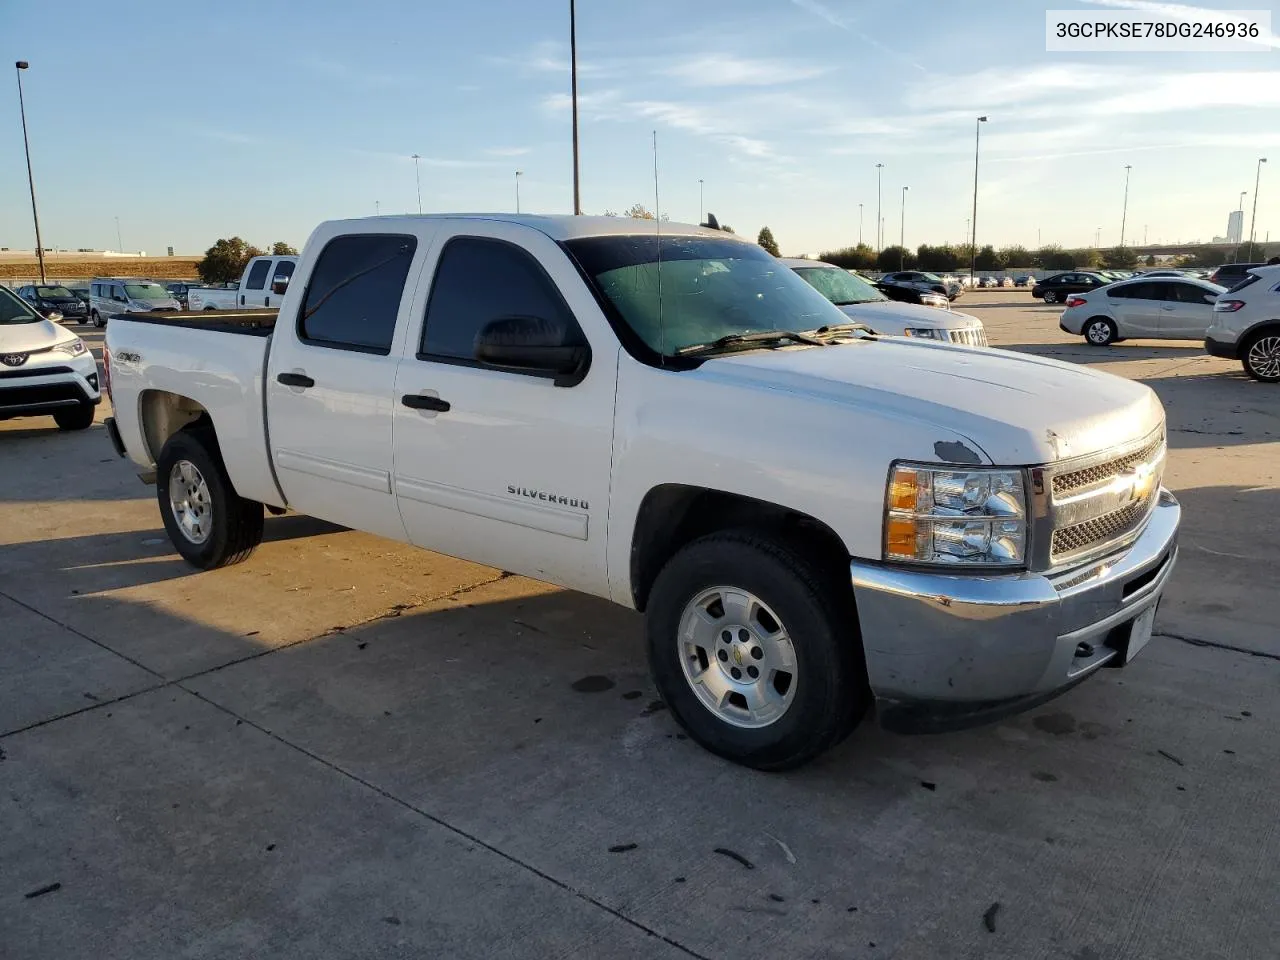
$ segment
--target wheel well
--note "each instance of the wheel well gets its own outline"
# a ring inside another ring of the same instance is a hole
[[[744,496],[696,486],[669,484],[651,489],[641,503],[633,533],[630,567],[632,596],[637,610],[643,611],[654,580],[668,560],[683,547],[697,538],[722,530],[749,529],[771,533],[786,538],[824,562],[847,566],[848,552],[840,538],[829,526],[802,512]]]
[[[180,430],[192,423],[202,420],[212,425],[208,412],[202,405],[188,397],[162,390],[146,390],[140,396],[140,416],[150,459],[155,463],[166,441]]]
[[[1239,342],[1241,346],[1252,343],[1252,341],[1266,334],[1280,334],[1280,320],[1266,320],[1249,329],[1239,337]]]

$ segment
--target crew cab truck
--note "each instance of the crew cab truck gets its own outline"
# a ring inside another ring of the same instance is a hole
[[[152,481],[167,533],[182,557],[205,570],[245,559],[262,537],[265,509],[298,512],[596,595],[644,612],[652,677],[675,718],[705,747],[742,764],[773,770],[799,765],[845,738],[874,703],[880,723],[896,731],[935,731],[978,723],[1047,700],[1104,667],[1123,666],[1145,645],[1175,559],[1180,506],[1160,484],[1166,451],[1164,411],[1150,388],[1086,368],[995,350],[869,335],[791,270],[753,244],[714,230],[613,218],[459,215],[325,222],[311,236],[278,310],[250,322],[228,314],[131,316],[107,328],[113,443]]]
[[[290,255],[255,257],[246,264],[238,286],[225,288],[193,286],[186,290],[187,308],[194,311],[233,310],[237,309],[256,310],[279,307],[282,295],[274,292],[274,287],[279,285],[283,288],[296,267],[299,257]]]

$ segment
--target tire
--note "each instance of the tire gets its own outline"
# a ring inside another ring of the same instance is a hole
[[[1082,328],[1082,333],[1087,344],[1094,346],[1108,346],[1118,340],[1118,329],[1116,325],[1111,319],[1104,317],[1093,317],[1086,321]]]
[[[746,530],[713,534],[690,543],[669,560],[656,579],[648,601],[646,619],[648,655],[655,684],[673,716],[696,742],[721,757],[759,770],[778,771],[801,766],[845,738],[867,712],[870,696],[852,594],[802,550],[782,541]],[[750,711],[746,694],[750,694],[759,709]]]
[[[246,560],[262,540],[265,515],[262,504],[242,498],[235,491],[225,470],[213,431],[207,427],[189,427],[173,435],[164,445],[157,463],[157,500],[167,534],[179,554],[193,566],[206,570],[232,565]]]
[[[80,403],[77,407],[56,411],[53,417],[59,429],[65,431],[77,431],[89,428],[94,423],[95,405],[91,403]]]
[[[1247,340],[1241,352],[1241,362],[1244,370],[1249,377],[1260,382],[1269,383],[1280,383],[1280,331],[1274,328],[1262,331]]]
[[[1050,290],[1044,293],[1043,299],[1046,304],[1054,304],[1058,302],[1058,295],[1056,291]]]
[[[94,327],[101,328],[105,326],[105,322],[97,311],[95,310],[91,312],[91,321]]]

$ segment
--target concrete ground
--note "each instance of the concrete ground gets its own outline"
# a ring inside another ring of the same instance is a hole
[[[162,531],[154,497],[113,454],[101,427],[67,436],[40,419],[0,423],[0,958],[367,957],[1048,958],[1070,960],[1273,957],[1280,938],[1280,843],[1274,798],[1280,786],[1280,643],[1274,591],[1280,546],[1280,390],[1256,384],[1191,343],[1134,342],[1097,350],[1056,330],[1057,309],[1036,305],[1024,291],[973,291],[956,304],[984,319],[995,344],[1097,366],[1151,384],[1168,406],[1172,452],[1167,479],[1186,507],[1182,554],[1149,648],[1129,669],[1104,673],[1035,712],[972,732],[921,738],[893,737],[866,723],[840,748],[798,773],[768,776],[732,766],[694,747],[667,716],[646,676],[639,616],[581,596],[295,516],[268,520],[267,541],[247,564],[198,574],[177,559]]]

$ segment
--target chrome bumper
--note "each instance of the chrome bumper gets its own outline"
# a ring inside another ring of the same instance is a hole
[[[852,561],[851,572],[870,684],[882,726],[905,732],[931,732],[972,726],[1028,708],[1056,696],[1104,666],[1124,664],[1132,621],[1158,602],[1176,561],[1180,506],[1168,490],[1161,490],[1157,504],[1137,540],[1111,555],[1050,574],[951,575]]]

